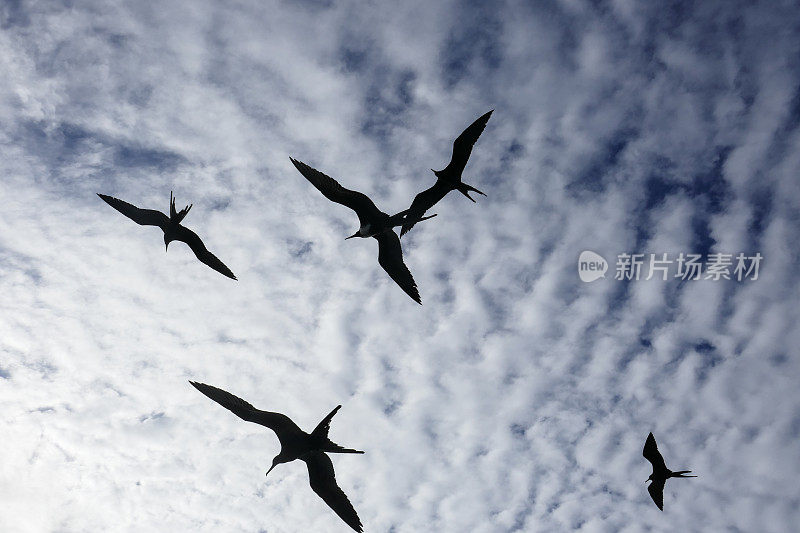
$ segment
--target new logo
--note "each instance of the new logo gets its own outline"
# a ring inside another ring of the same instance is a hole
[[[597,279],[605,277],[605,273],[608,269],[608,264],[604,258],[595,252],[586,250],[581,253],[578,260],[578,272],[580,279],[584,282],[591,282]]]

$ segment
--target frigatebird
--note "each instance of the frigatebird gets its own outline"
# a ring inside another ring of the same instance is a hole
[[[429,209],[444,197],[449,191],[458,190],[474,203],[475,201],[468,193],[473,192],[486,196],[482,191],[462,182],[462,175],[475,143],[484,130],[493,110],[490,110],[476,120],[462,132],[454,142],[452,156],[448,165],[442,170],[438,171],[431,169],[438,179],[432,187],[416,195],[409,209],[407,220],[403,225],[400,233],[401,237],[411,229],[419,218]]]
[[[140,225],[159,226],[164,233],[164,240],[167,250],[170,242],[174,240],[182,241],[188,244],[198,259],[213,269],[234,280],[238,279],[227,266],[213,254],[207,250],[199,236],[184,226],[180,224],[193,205],[189,205],[176,212],[174,196],[170,192],[170,215],[168,216],[160,211],[148,209],[142,209],[119,199],[106,195],[98,193],[99,197],[114,208]]]
[[[362,193],[344,188],[335,180],[300,161],[289,158],[301,174],[319,190],[328,200],[347,206],[355,211],[360,221],[360,229],[344,240],[356,237],[366,238],[373,237],[379,242],[378,262],[389,275],[412,299],[421,305],[421,299],[415,282],[403,259],[400,241],[393,228],[408,222],[408,209],[391,216],[379,210],[370,198]],[[436,214],[426,217],[418,217],[415,222],[432,218]]]
[[[645,482],[653,481],[648,487],[648,491],[654,502],[661,511],[663,511],[663,492],[666,480],[673,477],[685,478],[698,476],[694,476],[684,475],[691,472],[690,470],[673,472],[666,467],[665,462],[657,447],[655,439],[650,431],[643,449],[643,456],[653,465],[653,472]]]
[[[281,452],[274,458],[266,476],[277,465],[299,459],[306,463],[311,487],[345,523],[358,532],[363,532],[362,524],[353,506],[336,482],[333,465],[326,453],[342,453],[363,454],[363,451],[345,448],[333,443],[328,437],[331,419],[342,406],[337,406],[322,420],[310,434],[303,431],[288,416],[278,413],[259,410],[244,400],[226,391],[206,384],[190,381],[193,386],[208,397],[234,413],[241,419],[268,427],[275,432],[281,444]]]

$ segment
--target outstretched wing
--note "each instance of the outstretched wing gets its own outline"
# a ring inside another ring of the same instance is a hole
[[[234,280],[238,280],[232,272],[226,265],[213,254],[207,250],[199,236],[184,226],[178,226],[177,231],[177,240],[187,243],[198,259],[205,264],[224,275]]]
[[[103,194],[97,193],[99,197],[111,206],[135,222],[140,225],[147,225],[156,226],[165,229],[169,223],[169,217],[160,211],[147,209],[142,209],[119,199]]]
[[[294,436],[303,434],[302,430],[287,416],[279,413],[259,410],[244,400],[228,392],[213,386],[197,382],[189,381],[195,388],[214,401],[231,411],[241,419],[268,427],[275,432],[282,444],[287,436]]]
[[[354,210],[358,216],[362,226],[368,221],[379,217],[382,213],[375,205],[369,197],[362,193],[344,188],[337,181],[323,173],[301,162],[290,157],[290,160],[303,176],[310,182],[327,198],[332,201],[348,207]]]
[[[310,484],[315,493],[322,498],[331,509],[346,523],[354,530],[360,533],[363,531],[363,526],[352,504],[336,482],[333,465],[329,457],[325,453],[317,451],[306,455],[302,457],[307,466]]]
[[[665,484],[666,478],[658,478],[651,483],[648,487],[648,491],[650,495],[654,502],[661,511],[663,511],[663,492]]]
[[[378,242],[379,249],[378,262],[394,281],[417,303],[421,304],[421,300],[417,286],[409,270],[403,261],[402,252],[400,241],[398,236],[391,229],[373,236]]]
[[[646,440],[643,450],[643,455],[653,466],[654,472],[664,471],[667,470],[664,460],[657,447],[655,439],[651,431]]]
[[[449,191],[454,190],[443,180],[437,179],[436,183],[431,187],[416,195],[405,217],[408,222],[404,222],[401,229],[400,238],[409,231],[424,214],[424,213],[444,197]]]
[[[464,130],[454,142],[452,156],[450,162],[443,172],[453,175],[460,176],[464,169],[470,156],[473,146],[484,130],[493,111],[491,110],[480,117]]]

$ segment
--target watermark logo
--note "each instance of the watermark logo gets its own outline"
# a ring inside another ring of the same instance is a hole
[[[727,253],[708,253],[704,260],[702,254],[685,253],[681,252],[675,258],[666,253],[657,254],[653,253],[622,253],[617,255],[613,279],[619,281],[632,281],[658,279],[665,281],[672,279],[684,281],[707,280],[715,281],[728,280],[741,282],[747,280],[756,281],[759,277],[759,270],[763,257],[759,252],[749,255],[742,252],[737,254]],[[580,279],[584,282],[591,282],[603,277],[609,267],[605,259],[597,253],[587,250],[580,254],[578,262],[578,271]]]
[[[592,251],[586,250],[581,253],[578,260],[578,273],[581,280],[588,283],[605,277],[605,273],[608,269],[608,263],[602,256]]]

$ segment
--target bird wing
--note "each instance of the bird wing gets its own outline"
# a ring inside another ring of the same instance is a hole
[[[282,444],[287,436],[303,434],[302,430],[288,417],[280,413],[258,410],[244,400],[228,392],[213,386],[197,382],[189,381],[195,388],[214,401],[231,411],[241,419],[259,424],[269,428],[275,432]]]
[[[232,272],[225,264],[212,253],[208,251],[199,236],[187,228],[179,225],[176,232],[178,240],[186,242],[199,260],[213,269],[234,280],[238,280]]]
[[[653,466],[654,472],[664,471],[667,470],[664,460],[658,449],[654,436],[651,431],[647,438],[643,450],[643,455]]]
[[[106,195],[98,193],[99,197],[111,206],[135,222],[140,225],[147,225],[158,226],[164,230],[170,221],[168,216],[160,211],[147,209],[142,209],[119,199]]]
[[[444,197],[452,188],[443,180],[437,179],[436,184],[416,195],[405,217],[409,222],[404,222],[402,226],[400,235],[401,237],[411,229],[424,214],[429,209]]]
[[[311,487],[342,520],[359,533],[363,532],[363,526],[352,504],[336,482],[332,460],[323,452],[318,451],[303,456],[302,460],[306,462]]]
[[[354,210],[358,216],[362,225],[370,220],[374,220],[382,214],[369,197],[362,193],[345,188],[332,178],[300,161],[290,158],[294,165],[306,179],[310,182],[327,198],[332,201],[346,206]]]
[[[484,130],[493,111],[491,110],[475,120],[470,126],[465,129],[453,143],[453,152],[450,162],[443,172],[450,174],[460,175],[464,169],[470,156],[473,146]]]
[[[417,286],[409,270],[403,261],[401,245],[399,237],[390,229],[373,236],[378,242],[379,249],[378,262],[394,281],[417,303],[421,304],[421,300]]]
[[[648,491],[650,495],[654,502],[661,511],[663,511],[663,492],[665,484],[666,478],[656,478],[648,487]]]

